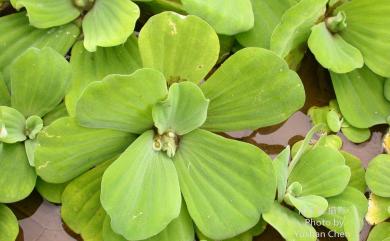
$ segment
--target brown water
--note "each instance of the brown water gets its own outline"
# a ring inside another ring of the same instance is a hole
[[[321,106],[326,105],[333,96],[328,75],[323,69],[319,68],[318,64],[314,61],[313,57],[309,55],[303,62],[302,67],[299,73],[304,83],[305,88],[308,95],[305,107],[299,112],[294,115],[286,122],[276,126],[261,129],[254,131],[245,131],[237,133],[228,133],[227,136],[245,141],[257,145],[269,154],[273,156],[283,150],[286,145],[292,145],[297,141],[302,139],[311,127],[310,119],[304,114],[310,106],[317,105]],[[15,204],[10,205],[17,215],[20,222],[21,231],[17,241],[72,241],[80,238],[74,234],[70,235],[70,230],[66,231],[60,219],[60,207],[54,205],[42,200],[35,191],[31,196],[24,200]],[[365,166],[376,155],[383,151],[381,143],[383,136],[383,128],[378,128],[373,133],[371,140],[365,144],[356,145],[344,139],[344,144],[343,149],[348,151],[354,154],[360,158]],[[271,240],[275,241],[284,240],[273,228],[268,227],[265,233],[255,239],[255,241],[262,241]],[[370,228],[367,224],[362,234],[361,240],[365,241]],[[318,240],[329,240],[338,241],[347,239],[327,238],[321,238]],[[328,232],[326,230],[319,228],[324,233]]]

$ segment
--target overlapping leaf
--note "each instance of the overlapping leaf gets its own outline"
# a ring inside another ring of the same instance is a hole
[[[12,241],[16,240],[19,230],[18,222],[15,216],[9,208],[3,204],[0,204],[0,226],[1,240],[4,241]]]
[[[376,157],[372,160],[370,162],[367,169],[366,174],[366,181],[368,186],[374,194],[384,197],[390,198],[390,178],[389,174],[390,172],[390,155],[385,154],[381,154]]]

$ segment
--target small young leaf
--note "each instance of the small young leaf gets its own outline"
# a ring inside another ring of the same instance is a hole
[[[338,34],[331,33],[326,26],[325,21],[314,26],[308,40],[308,44],[310,49],[315,56],[317,60],[323,67],[328,69],[336,73],[347,73],[353,71],[354,69],[363,67],[364,64],[363,57],[359,50],[348,43]]]
[[[269,209],[274,199],[276,190],[276,180],[273,170],[271,159],[257,147],[246,143],[228,139],[204,130],[195,130],[182,137],[174,161],[178,174],[182,193],[190,214],[196,225],[205,236],[218,240],[231,238],[244,232],[257,224],[261,214]]]
[[[318,217],[325,213],[328,207],[328,203],[326,199],[322,197],[314,195],[309,195],[305,196],[295,197],[293,195],[287,194],[285,198],[286,202],[290,204],[296,208],[299,212],[302,215],[307,218],[313,218]]]
[[[328,127],[329,127],[331,131],[336,133],[340,131],[342,123],[342,121],[341,121],[338,113],[334,110],[330,110],[327,114],[327,119],[326,117]]]
[[[168,84],[187,80],[199,84],[216,63],[219,55],[219,41],[217,35],[210,25],[200,18],[195,16],[183,16],[173,12],[165,12],[154,16],[149,19],[140,32],[139,39],[139,47],[144,67],[149,68],[153,68],[162,72],[166,77]]]
[[[5,106],[0,106],[0,142],[9,143],[23,142],[26,138],[25,133],[25,126],[26,120],[22,114],[15,109]]]
[[[29,164],[26,154],[24,146],[22,143],[8,144],[4,143],[0,143],[0,203],[10,203],[14,202],[19,201],[25,198],[33,191],[36,181],[36,174],[34,169]]]
[[[25,134],[31,139],[35,139],[35,138],[40,131],[42,130],[43,126],[43,120],[38,116],[34,115],[27,118],[25,128]]]
[[[263,214],[264,220],[277,230],[286,241],[293,241],[297,240],[302,241],[317,241],[317,234],[315,230],[311,225],[307,224],[304,218],[295,212],[290,210],[287,208],[280,205],[279,203],[275,202],[272,207],[269,211]]]
[[[324,197],[329,197],[337,195],[343,192],[349,182],[351,174],[349,167],[345,165],[345,160],[338,150],[330,147],[319,146],[310,150],[303,154],[296,166],[293,168],[289,178],[289,183],[298,182],[302,185],[303,189],[302,195],[316,195]]]
[[[133,133],[140,134],[153,127],[152,110],[154,104],[166,98],[168,92],[164,76],[158,71],[151,69],[140,69],[130,75],[108,75],[104,80],[90,83],[78,101],[76,108],[76,118],[82,126],[90,128],[105,128]]]
[[[94,5],[90,11],[85,16],[82,23],[84,38],[84,45],[87,50],[91,52],[95,52],[98,46],[103,47],[107,47],[116,46],[125,43],[129,36],[133,33],[136,21],[139,17],[140,11],[137,5],[131,1],[127,0],[113,0],[109,1],[103,0],[95,0]]]
[[[388,211],[390,207],[390,198],[386,198],[378,196],[372,193],[370,194],[369,203],[369,208],[366,217],[367,222],[372,225],[375,225],[384,221],[385,221],[390,218],[390,212]]]
[[[19,225],[16,217],[12,212],[6,205],[2,204],[0,204],[0,226],[1,240],[4,241],[15,241],[19,232]]]
[[[11,78],[11,99],[12,107],[18,110],[27,117],[34,115],[41,117],[55,108],[62,100],[69,85],[71,76],[71,70],[69,64],[64,57],[51,48],[46,47],[40,50],[36,48],[30,48],[17,58],[11,66],[10,74]],[[33,78],[31,75],[33,72]]]
[[[370,161],[366,173],[366,181],[368,186],[374,194],[383,197],[390,197],[390,155],[385,154],[381,154],[376,157]]]
[[[341,128],[342,132],[347,139],[354,143],[362,143],[370,139],[371,135],[371,133],[370,129],[366,128],[358,128],[351,126],[345,119],[344,121],[344,125],[347,125]]]
[[[42,179],[38,177],[36,183],[36,189],[43,198],[48,201],[52,203],[59,204],[61,204],[62,200],[62,195],[64,190],[68,184],[69,183],[54,184],[43,181]]]
[[[185,10],[190,14],[199,16],[204,19],[215,29],[217,33],[227,35],[234,35],[238,33],[247,31],[254,27],[254,16],[250,0],[215,0],[211,1],[193,0],[181,0],[182,3]]]
[[[171,221],[179,216],[181,207],[181,196],[178,177],[173,161],[163,152],[153,150],[154,134],[152,130],[146,132],[136,139],[136,141],[105,171],[102,181],[101,202],[103,207],[111,219],[112,230],[130,240],[141,240],[149,238],[156,235],[165,229]],[[160,208],[163,203],[165,208]]]
[[[171,85],[167,99],[164,100],[155,104],[152,111],[154,124],[157,128],[160,135],[165,133],[171,131],[179,135],[184,135],[202,126],[206,120],[209,101],[204,95],[201,89],[193,83],[189,82],[183,82]]]

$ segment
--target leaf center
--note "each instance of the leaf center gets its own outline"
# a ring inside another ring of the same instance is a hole
[[[174,156],[178,147],[179,141],[178,135],[171,131],[167,131],[169,132],[166,132],[161,135],[157,133],[156,132],[153,142],[153,149],[156,151],[161,151],[166,152],[167,156],[171,158]]]
[[[346,16],[345,12],[341,11],[342,12],[338,12],[336,16],[334,16],[330,17],[325,20],[326,25],[329,31],[333,33],[337,33],[342,31],[347,27]]]

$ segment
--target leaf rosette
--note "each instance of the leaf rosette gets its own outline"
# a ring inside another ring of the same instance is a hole
[[[36,152],[36,167],[38,174],[46,181],[60,183],[73,179],[98,164],[119,155],[104,172],[101,183],[101,204],[108,216],[113,231],[129,240],[149,239],[163,232],[178,218],[184,205],[195,224],[204,235],[213,239],[228,239],[249,230],[257,224],[261,214],[272,207],[276,185],[271,159],[262,151],[253,145],[225,138],[212,132],[233,131],[258,128],[282,122],[303,105],[305,97],[302,84],[297,74],[289,69],[287,64],[273,52],[257,48],[244,49],[236,53],[205,80],[217,61],[219,48],[218,36],[206,22],[195,16],[183,16],[169,11],[154,16],[146,23],[139,35],[139,49],[144,68],[140,69],[129,75],[109,75],[102,80],[88,84],[77,103],[74,117],[64,118],[55,122],[43,131],[38,138],[40,144]]]

